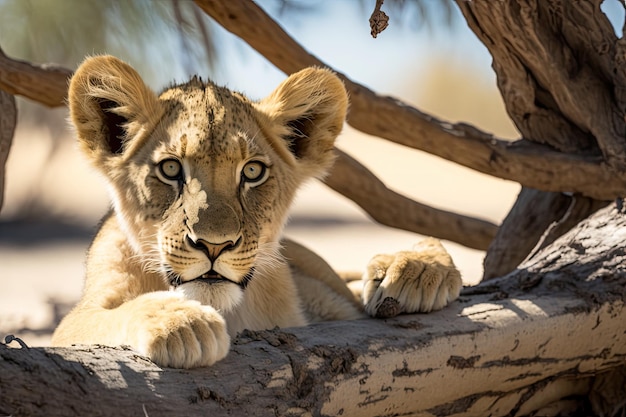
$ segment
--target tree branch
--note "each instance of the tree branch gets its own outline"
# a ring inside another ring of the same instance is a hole
[[[337,150],[338,157],[329,176],[324,181],[329,187],[355,202],[361,207],[375,220],[384,225],[425,235],[453,241],[474,249],[485,250],[496,235],[497,226],[489,222],[433,208],[407,198],[389,189],[368,169],[344,152]]]
[[[72,71],[58,66],[50,65],[36,65],[23,61],[12,59],[6,56],[0,48],[0,88],[14,95],[20,95],[50,107],[64,106],[67,92],[68,81],[72,74]]]
[[[614,204],[596,213],[505,279],[498,279],[465,289],[460,299],[442,311],[426,315],[408,315],[386,320],[366,320],[320,323],[306,327],[266,331],[246,331],[236,338],[228,358],[209,368],[192,370],[161,369],[130,350],[96,347],[11,349],[0,344],[0,413],[7,415],[142,415],[143,408],[152,417],[171,415],[295,415],[493,415],[544,415],[541,409],[557,403],[561,412],[564,406],[587,407],[595,414],[614,415],[623,404],[623,389],[626,354],[626,290],[626,256],[622,247],[626,237],[626,215]]]
[[[555,151],[549,147],[522,140],[512,143],[494,137],[465,124],[448,124],[392,98],[381,96],[341,75],[351,96],[351,106],[348,122],[351,126],[366,133],[427,152],[490,175],[518,182],[527,187],[550,191],[566,191],[577,192],[599,199],[610,200],[626,193],[626,172],[613,170],[605,164],[601,156],[572,155]],[[221,25],[244,40],[276,66],[288,74],[312,65],[326,66],[322,61],[307,52],[287,34],[257,5],[247,0],[234,0],[226,2],[215,0],[196,0],[197,4]]]

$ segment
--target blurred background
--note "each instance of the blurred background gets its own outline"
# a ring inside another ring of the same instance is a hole
[[[446,0],[387,0],[383,8],[390,16],[390,26],[374,40],[371,36],[368,20],[376,1],[341,0],[297,1],[262,0],[257,3],[306,49],[339,72],[381,94],[394,96],[436,117],[453,122],[464,121],[501,138],[514,139],[519,136],[507,116],[495,84],[490,55],[466,25],[453,2]],[[30,345],[46,345],[58,320],[79,298],[82,287],[85,254],[98,222],[110,204],[101,179],[83,161],[77,151],[65,108],[52,110],[18,98],[19,120],[6,172],[5,204],[0,215],[0,336],[13,333]],[[174,81],[183,82],[195,73],[256,99],[266,96],[286,76],[235,36],[223,30],[188,0],[0,0],[0,46],[9,57],[41,63],[56,63],[74,69],[87,54],[111,53],[133,65],[157,92]],[[432,206],[500,223],[508,211],[521,187],[517,184],[486,176],[426,154],[365,135],[346,127],[337,144],[369,168],[392,189]],[[354,204],[315,181],[302,188],[285,234],[315,250],[338,270],[362,270],[372,255],[411,248],[422,236],[377,225]],[[444,242],[461,270],[466,284],[477,283],[482,275],[483,252]],[[610,14],[623,10],[617,0],[606,3]]]

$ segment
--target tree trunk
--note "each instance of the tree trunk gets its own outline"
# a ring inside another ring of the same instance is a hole
[[[617,171],[624,172],[626,168],[626,148],[624,139],[626,102],[624,96],[623,41],[618,40],[608,19],[600,9],[601,0],[578,2],[555,0],[522,0],[514,2],[456,1],[470,27],[487,48],[493,58],[493,66],[508,114],[526,140],[547,145],[554,150],[573,155],[599,156]],[[574,207],[563,212],[563,203],[570,198],[553,193],[526,190],[520,194],[520,198],[501,226],[500,232],[490,247],[485,259],[485,278],[496,276],[511,270],[528,255],[553,222],[559,223],[559,227],[551,227],[549,235],[557,237],[606,202],[593,201],[581,205],[582,200],[573,200]],[[569,218],[560,223],[561,216],[568,212]],[[560,191],[575,191],[564,188]]]
[[[551,243],[600,208],[606,206],[609,202],[597,200],[576,194],[556,193],[544,192],[523,187],[513,207],[501,225],[484,258],[484,268],[483,281],[505,275],[513,270],[525,259]]]
[[[465,289],[459,300],[440,312],[426,315],[408,315],[388,320],[367,320],[323,323],[301,328],[242,333],[236,340],[228,357],[211,368],[191,370],[161,369],[130,350],[100,347],[11,349],[0,345],[0,415],[142,415],[156,416],[177,415],[361,415],[518,415],[568,412],[572,407],[607,416],[624,406],[626,354],[626,250],[626,217],[620,204],[612,204],[576,227],[508,276]]]
[[[487,280],[505,275],[515,269],[528,255],[540,240],[545,230],[554,222],[562,218],[570,204],[570,197],[562,193],[544,192],[523,187],[515,203],[500,227],[485,256],[483,263],[484,267],[483,280]]]
[[[5,169],[15,130],[17,118],[17,111],[14,96],[0,89],[0,210],[2,209],[4,197]]]

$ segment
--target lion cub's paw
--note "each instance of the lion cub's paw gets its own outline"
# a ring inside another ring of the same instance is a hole
[[[457,298],[462,287],[461,275],[455,266],[450,256],[437,239],[429,238],[417,244],[412,251],[404,251],[391,255],[377,255],[369,263],[364,277],[363,300],[366,312],[371,316],[383,318],[393,317],[401,313],[428,312],[442,308]]]
[[[213,307],[201,305],[198,301],[186,300],[176,293],[168,292],[155,292],[143,295],[131,301],[133,311],[125,312],[130,319],[128,327],[128,343],[160,366],[178,368],[191,368],[211,365],[225,357],[229,351],[230,340],[223,317]]]

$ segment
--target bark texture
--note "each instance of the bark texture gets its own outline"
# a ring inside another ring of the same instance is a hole
[[[409,315],[387,320],[367,320],[323,323],[302,328],[242,333],[236,340],[229,357],[210,368],[191,370],[161,369],[128,349],[98,347],[13,349],[0,345],[0,414],[16,416],[59,415],[189,415],[251,415],[260,416],[355,415],[362,416],[393,415],[543,415],[575,409],[606,416],[623,410],[626,375],[626,251],[622,248],[626,237],[626,216],[621,205],[613,204],[592,216],[508,276],[465,289],[460,300],[440,312],[427,315]]]

